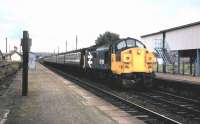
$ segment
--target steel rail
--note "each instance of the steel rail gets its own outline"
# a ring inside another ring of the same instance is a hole
[[[188,98],[182,96],[178,96],[164,91],[154,90],[152,90],[153,92],[161,94],[166,95],[173,97],[177,97],[175,98],[186,100],[191,102],[195,104],[199,104],[200,106],[200,101],[194,99]]]
[[[187,111],[185,112],[194,113],[197,115],[199,115],[200,114],[200,110],[195,109],[190,107],[189,108],[176,103],[175,101],[170,101],[166,98],[160,95],[160,97],[152,97],[152,95],[147,94],[149,95],[143,93],[139,93],[139,94],[149,98],[150,99],[154,100],[158,102],[164,103],[174,107],[179,108],[179,111],[181,109]],[[188,105],[192,105],[193,107],[193,105],[187,102]]]
[[[76,77],[72,75],[70,75],[64,72],[57,69],[55,70],[61,74],[61,75],[66,76],[66,77],[78,82],[81,85],[86,88],[89,87],[96,90],[94,91],[98,91],[97,90],[102,93],[107,95],[122,102],[134,107],[145,113],[163,121],[164,123],[169,124],[182,124],[182,123],[168,117],[162,114],[160,114],[156,112],[142,106],[130,101],[125,99],[121,97],[116,95],[116,94],[110,92],[103,89],[101,89],[93,85],[92,85],[86,81],[79,79]],[[87,87],[84,86],[86,85]]]

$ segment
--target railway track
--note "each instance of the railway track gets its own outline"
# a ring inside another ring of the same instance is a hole
[[[54,68],[50,68],[53,69],[55,71],[68,79],[73,80],[71,81],[75,82],[82,87],[88,90],[104,99],[108,101],[114,105],[118,107],[124,111],[141,120],[148,124],[182,124],[182,122],[177,121],[168,117],[167,116],[154,111],[149,109],[148,108],[134,102],[118,95],[115,93],[111,92],[105,88],[100,88],[97,86],[91,83],[88,82],[91,82],[85,79],[79,79],[76,77],[72,75],[70,75]]]
[[[15,74],[17,70],[13,71],[5,71],[2,75],[2,71],[0,74],[0,81],[4,80],[8,77],[14,74],[14,72]],[[8,62],[4,62],[0,61],[0,69],[4,70],[8,70],[8,67],[14,63]]]
[[[196,100],[193,99],[181,96],[178,96],[171,93],[165,92],[167,91],[156,90],[151,91],[154,92],[158,94],[162,94],[164,96],[165,94],[165,96],[174,98],[184,100],[189,101],[193,104],[197,104],[200,108],[200,100],[194,99]]]
[[[173,111],[177,114],[178,114],[182,115],[185,119],[197,121],[195,122],[200,123],[200,101],[183,97],[172,94],[166,92],[153,90],[153,91],[148,92],[147,94],[157,101],[161,101],[160,102],[168,104],[169,106],[173,106],[173,109],[170,110]]]
[[[154,91],[150,91],[155,94],[160,94],[160,99],[161,97],[164,101],[167,97],[168,102],[175,102],[173,103],[182,107],[190,110],[195,112],[199,114],[200,110],[200,101],[198,100],[193,99],[180,96],[175,95],[167,92],[156,90],[152,90]]]
[[[10,85],[12,83],[12,79],[16,73],[19,69],[19,65],[11,65],[15,63],[0,63],[0,97],[3,96],[7,89]]]
[[[200,122],[200,114],[199,101],[194,100],[192,99],[182,98],[182,97],[167,93],[162,92],[148,91],[142,91],[144,92],[138,91],[130,91],[126,93],[115,93],[117,94],[121,95],[120,96],[130,100],[130,101],[134,101],[138,103],[142,104],[145,106],[149,106],[147,107],[152,109],[150,110],[155,110],[156,112],[161,113],[164,115],[167,115],[168,117],[178,121],[182,123],[191,124],[199,124]]]

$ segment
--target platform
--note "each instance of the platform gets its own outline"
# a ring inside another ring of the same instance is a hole
[[[36,71],[29,71],[29,92],[28,96],[22,97],[21,94],[21,71],[17,74],[8,90],[0,97],[0,124],[61,124],[117,124],[115,123],[124,124],[142,124],[143,122],[133,117],[107,102],[85,90],[73,83],[61,77],[38,63],[37,65]]]
[[[156,79],[160,79],[172,81],[180,82],[193,84],[198,85],[200,85],[200,77],[194,76],[196,77],[189,75],[182,75],[176,74],[162,73],[156,73]]]

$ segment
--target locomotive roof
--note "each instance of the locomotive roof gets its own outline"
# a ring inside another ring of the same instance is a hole
[[[126,37],[128,38],[123,38],[118,40],[113,43],[108,43],[103,45],[97,46],[99,45],[94,45],[87,48],[77,49],[79,50],[74,50],[66,52],[60,53],[57,55],[62,55],[67,53],[80,52],[84,50],[95,50],[96,48],[97,51],[108,50],[111,45],[116,44],[124,40],[126,40],[131,39],[136,40],[142,43],[143,44],[142,42],[134,38]],[[145,44],[144,46],[146,47]],[[53,54],[52,56],[54,56]]]
[[[111,45],[116,44],[124,40],[133,39],[131,40],[136,40],[142,43],[143,44],[142,42],[134,38],[128,37],[127,38],[123,38],[111,43],[109,43],[102,45],[94,45],[90,47],[88,47],[88,49],[92,49],[103,48],[107,48],[108,46],[108,49]]]
[[[124,40],[133,39],[131,40],[136,40],[142,43],[143,44],[142,42],[137,39],[129,37],[125,38],[123,38],[119,40],[118,40],[112,44],[116,44]]]

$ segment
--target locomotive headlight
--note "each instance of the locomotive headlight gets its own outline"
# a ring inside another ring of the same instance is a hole
[[[131,60],[131,55],[127,54],[126,53],[123,57],[123,62],[130,62]]]
[[[140,55],[141,54],[141,50],[137,50],[137,54]]]

